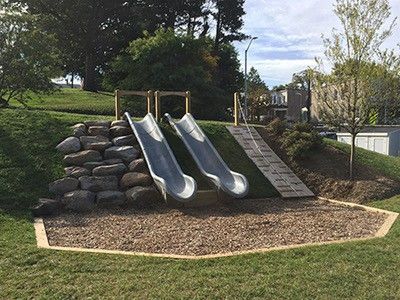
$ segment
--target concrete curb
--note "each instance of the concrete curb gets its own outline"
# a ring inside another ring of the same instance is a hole
[[[35,218],[34,223],[35,232],[37,243],[37,247],[40,248],[56,250],[82,252],[94,253],[113,254],[151,257],[177,259],[195,260],[228,257],[248,254],[263,253],[282,250],[286,250],[314,246],[318,246],[334,244],[339,244],[358,241],[364,241],[383,237],[387,234],[399,215],[398,213],[393,212],[357,204],[333,200],[321,197],[318,197],[319,200],[330,202],[351,207],[356,207],[374,212],[384,213],[388,216],[380,229],[372,236],[367,237],[337,240],[322,242],[308,243],[256,249],[216,254],[202,255],[197,256],[189,255],[166,254],[154,253],[136,252],[117,250],[109,250],[73,247],[50,246],[48,240],[43,220],[42,218]]]

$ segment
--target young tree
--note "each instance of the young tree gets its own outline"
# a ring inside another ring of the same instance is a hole
[[[318,60],[319,66],[313,85],[319,101],[319,107],[323,120],[329,124],[343,128],[352,135],[349,169],[350,179],[354,177],[353,170],[355,151],[355,140],[357,135],[369,121],[371,114],[379,104],[373,94],[372,82],[376,77],[375,64],[383,64],[382,60],[385,56],[381,54],[380,49],[384,41],[390,36],[395,20],[386,28],[384,26],[390,17],[390,7],[387,0],[337,0],[333,10],[339,19],[342,26],[342,31],[333,30],[331,38],[324,38],[325,56],[328,61],[333,67],[331,74],[325,74],[322,60]]]
[[[24,104],[27,98],[26,92],[48,92],[54,89],[54,85],[50,80],[61,74],[59,67],[58,52],[55,48],[55,41],[54,37],[42,33],[37,26],[37,20],[32,16],[24,12],[17,6],[11,6],[4,10],[0,15],[0,107],[8,106],[11,99],[14,99]],[[0,1],[0,4],[4,4],[4,1]]]
[[[258,121],[260,118],[260,111],[263,106],[270,101],[270,96],[269,90],[265,82],[261,78],[257,70],[252,66],[248,75],[248,83],[249,103],[251,120],[253,121],[256,116]]]

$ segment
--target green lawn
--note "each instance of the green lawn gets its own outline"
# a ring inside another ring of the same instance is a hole
[[[79,89],[63,88],[49,95],[35,94],[30,94],[31,100],[27,101],[28,108],[32,109],[47,110],[65,112],[77,113],[95,115],[107,115],[112,116],[115,114],[114,103],[114,97],[112,93],[107,93],[103,92],[97,93],[83,91]],[[14,100],[10,104],[15,107],[23,107],[20,103]]]
[[[400,180],[400,157],[396,157],[388,156],[370,151],[362,148],[356,147],[356,160],[361,163],[367,165],[381,173],[385,175],[394,179]],[[328,139],[325,141],[330,145],[336,148],[341,150],[350,155],[350,146],[344,143]]]
[[[83,253],[64,252],[36,249],[32,218],[27,208],[47,193],[47,183],[62,175],[61,156],[55,152],[54,145],[69,133],[68,126],[80,121],[105,117],[37,111],[13,110],[0,110],[0,299],[21,298],[47,298],[54,299],[77,298],[117,298],[194,299],[235,298],[254,299],[283,298],[304,299],[316,298],[323,299],[352,298],[397,299],[400,294],[400,221],[397,221],[387,237],[363,242],[354,242],[337,245],[311,247],[300,249],[209,260],[192,261]],[[249,166],[242,153],[235,148],[226,131],[220,124],[213,122],[201,122],[202,127],[232,168],[238,171]],[[400,196],[370,204],[374,206],[400,212]],[[179,147],[180,140],[165,126],[164,131],[173,147]],[[392,169],[393,175],[399,176],[400,169],[392,167],[391,160],[378,157]],[[251,193],[270,193],[274,191],[264,187]],[[194,165],[186,160],[188,170],[194,170]],[[252,180],[257,180],[258,174],[254,172]],[[259,180],[255,185],[262,185]]]

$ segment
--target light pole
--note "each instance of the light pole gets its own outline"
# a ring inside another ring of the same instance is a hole
[[[245,96],[245,100],[244,107],[245,105],[244,114],[245,114],[244,118],[247,119],[248,117],[248,88],[247,63],[247,57],[248,51],[254,39],[255,40],[259,37],[252,37],[245,51],[245,92],[244,90]]]

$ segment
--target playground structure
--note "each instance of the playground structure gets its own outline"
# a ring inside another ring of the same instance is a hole
[[[179,202],[190,202],[196,197],[197,187],[195,180],[191,177],[183,173],[177,161],[157,123],[161,120],[161,99],[165,96],[177,96],[185,98],[185,115],[178,121],[174,121],[167,112],[165,118],[181,139],[202,173],[211,183],[220,199],[222,194],[234,198],[243,198],[248,194],[249,184],[245,176],[230,170],[215,148],[191,115],[191,95],[189,91],[185,92],[167,91],[146,92],[138,91],[120,91],[116,90],[115,96],[116,120],[122,119],[121,111],[120,98],[124,96],[134,95],[146,97],[147,101],[147,115],[139,122],[134,122],[128,112],[124,114],[136,136],[142,149],[152,176],[159,189],[166,200],[170,197]],[[240,126],[240,116],[243,112],[240,102],[240,93],[234,93],[233,126],[227,126],[228,130],[261,172],[271,183],[283,198],[304,197],[314,197],[313,193],[272,150],[260,136],[254,127],[248,125],[246,119],[243,118],[244,125]],[[154,100],[155,119],[152,113],[152,104]]]
[[[191,114],[191,101],[190,92],[156,91],[153,95],[152,91],[145,92],[135,91],[116,91],[115,95],[116,120],[122,119],[120,97],[125,96],[135,95],[146,97],[147,101],[147,114],[142,121],[134,122],[128,112],[123,115],[128,121],[140,145],[152,176],[164,199],[168,202],[171,198],[176,201],[185,203],[193,200],[199,195],[196,182],[193,178],[183,173],[157,122],[161,120],[161,103],[162,97],[169,96],[185,97],[185,109],[186,113],[180,121],[175,123],[169,115],[164,115],[182,140],[203,174],[209,181],[214,188],[216,199],[223,199],[227,196],[235,198],[243,198],[248,194],[249,186],[247,179],[241,174],[231,171],[210,141],[198,125]],[[154,100],[155,118],[152,113],[152,100]]]

